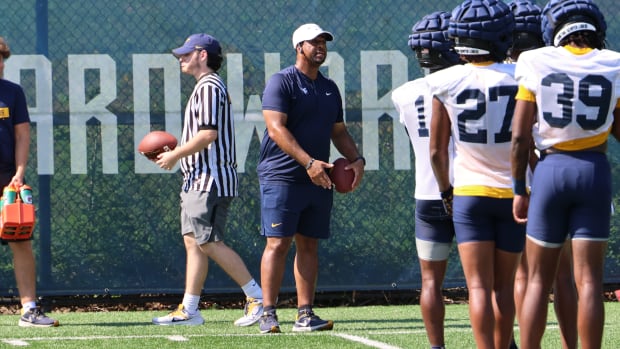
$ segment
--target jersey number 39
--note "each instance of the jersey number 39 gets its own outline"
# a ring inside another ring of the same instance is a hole
[[[611,100],[612,86],[611,82],[603,76],[597,75],[587,75],[578,83],[577,96],[578,100],[588,107],[596,107],[598,111],[595,119],[588,119],[586,114],[576,114],[576,123],[584,130],[595,130],[604,125],[606,121]],[[556,116],[551,112],[543,110],[542,114],[544,119],[550,126],[558,128],[563,128],[570,124],[573,120],[573,113],[574,109],[573,100],[575,96],[575,84],[571,78],[566,74],[562,73],[555,73],[548,75],[542,79],[542,87],[553,87],[553,92],[556,96],[556,101],[561,107],[561,116]],[[551,98],[547,99],[542,95],[543,100],[551,100]]]

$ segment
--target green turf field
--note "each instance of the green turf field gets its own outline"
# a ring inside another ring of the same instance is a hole
[[[87,312],[65,313],[53,312],[49,314],[62,322],[58,328],[18,328],[18,315],[0,315],[0,348],[53,348],[57,349],[142,348],[154,349],[183,348],[336,348],[340,349],[355,348],[428,348],[419,306],[369,306],[355,307],[316,308],[316,312],[320,317],[335,320],[334,331],[300,334],[291,332],[295,309],[278,310],[282,334],[259,335],[257,326],[242,328],[235,327],[232,322],[241,315],[241,310],[202,310],[206,323],[201,326],[155,326],[150,323],[151,318],[166,313],[149,311],[131,312]],[[475,348],[469,323],[466,305],[447,305],[446,310],[446,348]],[[620,303],[607,302],[604,348],[617,348],[620,341]],[[551,310],[542,348],[560,348],[559,331],[554,315]]]

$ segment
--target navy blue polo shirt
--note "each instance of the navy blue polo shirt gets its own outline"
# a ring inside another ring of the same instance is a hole
[[[298,143],[311,157],[324,161],[329,161],[332,128],[334,124],[343,121],[342,99],[336,84],[332,80],[325,77],[319,72],[316,79],[312,80],[301,72],[294,66],[290,66],[272,76],[267,83],[263,94],[262,109],[280,112],[287,114],[287,122],[286,126]],[[260,183],[312,183],[305,168],[283,151],[279,147],[269,136],[266,129],[260,147],[260,155],[257,169]]]
[[[9,172],[14,174],[16,169],[15,160],[15,133],[14,126],[21,123],[30,122],[26,99],[23,90],[19,85],[4,79],[0,79],[0,172],[5,173]]]

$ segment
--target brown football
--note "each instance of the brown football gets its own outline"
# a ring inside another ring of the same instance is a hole
[[[343,158],[337,158],[334,162],[332,167],[329,172],[329,176],[331,180],[335,187],[335,190],[340,193],[349,193],[352,189],[352,185],[354,178],[354,170],[346,170],[343,168],[350,163],[347,159]]]
[[[177,139],[171,134],[167,132],[163,131],[152,131],[145,136],[140,142],[137,149],[140,153],[146,157],[151,160],[155,160],[160,153],[173,150],[177,145]]]

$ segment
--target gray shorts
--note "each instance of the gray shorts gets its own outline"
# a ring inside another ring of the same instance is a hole
[[[210,192],[202,191],[194,191],[190,190],[187,192],[182,191],[180,195],[181,219],[181,231],[182,235],[193,233],[198,244],[201,245],[210,242],[223,241],[224,237],[226,222],[232,197],[219,197],[217,194],[217,188]]]

